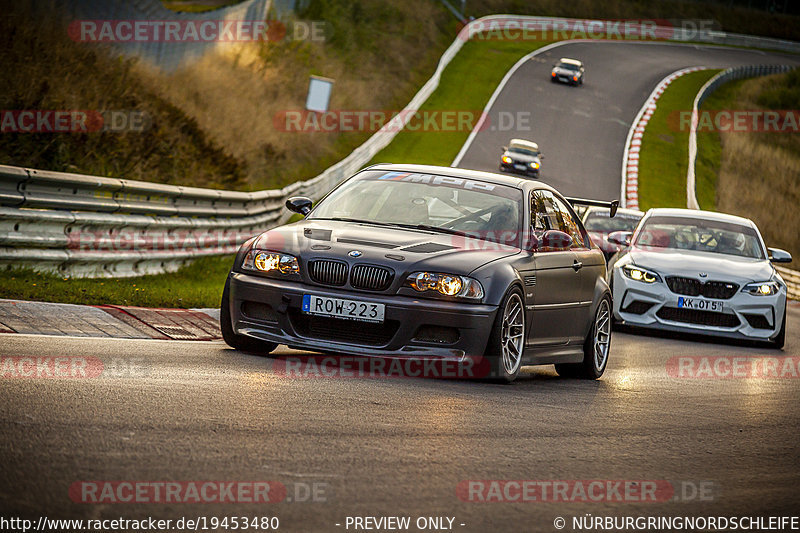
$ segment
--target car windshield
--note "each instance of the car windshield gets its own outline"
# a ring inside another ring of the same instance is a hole
[[[584,223],[584,225],[587,231],[602,232],[629,231],[633,231],[641,218],[640,216],[618,213],[611,219],[608,211],[597,211],[588,215]]]
[[[753,228],[741,224],[723,221],[696,219],[688,217],[664,216],[654,216],[647,219],[637,235],[635,245],[639,247],[699,251],[760,259],[764,259],[763,248],[758,235]]]
[[[560,62],[556,67],[560,68],[573,71],[578,71],[579,67],[575,64],[567,63]]]
[[[532,149],[525,147],[517,145],[511,145],[508,149],[509,152],[522,154],[534,156],[538,155],[538,152]]]
[[[518,246],[522,194],[520,190],[512,187],[469,179],[409,172],[365,171],[344,183],[320,202],[309,215],[308,219],[324,219],[345,220],[378,225],[408,227],[467,236],[514,246]]]

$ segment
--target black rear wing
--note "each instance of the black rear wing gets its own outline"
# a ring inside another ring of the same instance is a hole
[[[613,200],[609,202],[596,200],[584,199],[578,198],[564,197],[568,202],[573,205],[581,205],[601,207],[608,208],[610,211],[610,217],[614,217],[617,211],[619,204],[619,200]]]

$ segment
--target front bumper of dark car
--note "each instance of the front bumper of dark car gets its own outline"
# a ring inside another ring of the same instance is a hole
[[[565,83],[573,85],[577,85],[581,79],[579,76],[578,80],[574,80],[572,76],[562,75],[558,74],[558,75],[550,77],[553,82]]]
[[[296,348],[325,352],[372,356],[398,356],[462,360],[468,356],[483,356],[497,311],[497,306],[443,301],[390,294],[381,294],[315,286],[234,272],[230,278],[230,298],[232,325],[235,333]],[[302,298],[307,294],[385,304],[385,320],[382,324],[308,315],[301,312]]]
[[[516,168],[514,164],[523,164],[521,163],[516,163],[508,164],[501,162],[499,167],[500,171],[511,173],[519,174],[523,174],[533,176],[538,176],[540,168],[533,168],[528,164],[524,164],[525,169]]]

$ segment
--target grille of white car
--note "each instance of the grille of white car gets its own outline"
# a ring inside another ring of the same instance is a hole
[[[683,277],[671,276],[666,278],[667,285],[672,292],[688,296],[703,296],[707,298],[718,299],[729,299],[735,295],[739,287],[736,283],[720,281],[711,281],[703,282],[696,279]]]

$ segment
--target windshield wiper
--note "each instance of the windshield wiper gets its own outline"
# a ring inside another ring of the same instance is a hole
[[[475,237],[475,236],[465,232],[453,229],[423,224],[413,224],[395,223],[366,220],[342,217],[327,217],[325,218],[320,218],[308,219],[311,220],[332,220],[374,225],[386,227],[395,227],[405,229],[414,229],[461,236],[470,237]]]
[[[416,229],[461,236],[470,237],[474,237],[474,235],[470,235],[469,233],[453,229],[423,224],[410,224],[394,223],[389,225],[409,229]]]
[[[394,226],[395,224],[377,221],[350,218],[342,217],[322,217],[320,218],[313,218],[307,220],[328,220],[350,222],[362,224],[368,224],[382,226]]]

